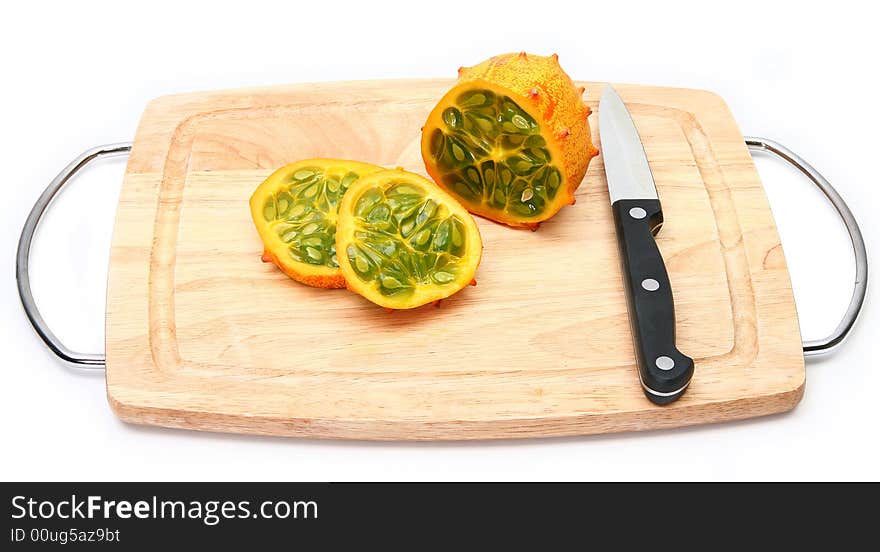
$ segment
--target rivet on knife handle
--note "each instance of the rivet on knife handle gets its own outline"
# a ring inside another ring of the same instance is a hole
[[[654,233],[663,223],[659,200],[645,199],[620,199],[612,205],[625,281],[630,319],[641,384],[647,397],[656,404],[668,404],[680,397],[690,382],[694,369],[693,359],[679,352],[675,345],[675,324],[674,301],[666,268],[654,238]]]

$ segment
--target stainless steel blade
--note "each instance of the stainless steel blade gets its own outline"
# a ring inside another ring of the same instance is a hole
[[[602,155],[612,204],[621,199],[659,199],[654,181],[640,137],[625,104],[611,85],[606,85],[599,103],[599,125]]]

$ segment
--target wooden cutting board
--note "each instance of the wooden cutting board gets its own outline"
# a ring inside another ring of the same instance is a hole
[[[792,409],[804,393],[805,373],[797,315],[781,245],[762,186],[737,125],[722,98],[704,91],[619,85],[640,130],[667,219],[658,238],[675,294],[679,348],[697,362],[693,381],[684,398],[666,407],[653,406],[643,395],[637,376],[602,160],[595,158],[572,206],[534,232],[513,230],[478,218],[485,247],[477,283],[435,307],[390,313],[345,290],[318,290],[299,285],[259,258],[263,248],[249,216],[248,197],[273,169],[300,158],[339,156],[425,173],[419,150],[420,128],[433,104],[452,83],[446,79],[293,85],[167,96],[151,102],[142,117],[123,183],[111,253],[106,327],[107,391],[112,409],[126,422],[203,430],[295,436],[364,439],[444,440],[573,435],[664,428],[753,417]],[[599,142],[597,106],[601,83],[585,83],[595,144]]]

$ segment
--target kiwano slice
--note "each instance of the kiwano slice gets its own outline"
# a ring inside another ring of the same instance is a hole
[[[589,162],[598,152],[592,143],[588,118],[592,110],[580,100],[584,88],[577,88],[560,66],[556,55],[545,57],[521,53],[496,56],[473,67],[459,69],[459,81],[438,103],[429,116],[422,132],[421,151],[428,173],[443,187],[455,196],[473,213],[510,226],[535,229],[566,205],[574,203],[574,192],[585,175]]]
[[[482,251],[481,237],[473,218],[456,200],[427,179],[399,168],[373,173],[360,179],[349,188],[340,205],[337,234],[337,248],[340,268],[346,280],[347,287],[375,303],[390,309],[409,309],[448,297],[474,281],[474,275],[479,264]]]
[[[263,260],[272,262],[294,280],[313,287],[332,288],[345,288],[345,280],[340,271],[336,253],[336,235],[338,206],[346,190],[360,177],[384,169],[378,166],[352,161],[328,159],[309,159],[289,164],[275,171],[256,189],[250,200],[251,215],[264,245]]]

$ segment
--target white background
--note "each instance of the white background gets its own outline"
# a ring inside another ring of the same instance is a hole
[[[564,68],[576,79],[705,88],[723,95],[745,133],[774,137],[808,159],[838,187],[862,223],[870,256],[880,245],[876,213],[878,206],[878,33],[876,16],[862,11],[864,2],[730,3],[623,2],[479,1],[382,4],[378,2],[212,2],[151,2],[7,2],[0,24],[0,143],[4,196],[0,204],[0,323],[2,327],[0,397],[0,479],[69,479],[206,480],[215,479],[368,480],[851,479],[878,479],[880,468],[877,341],[880,320],[870,291],[864,314],[850,340],[830,359],[809,363],[806,396],[793,412],[764,419],[678,430],[579,438],[457,444],[378,444],[232,436],[129,426],[117,421],[106,403],[103,375],[77,372],[55,362],[28,326],[14,288],[14,248],[26,214],[45,185],[73,156],[93,145],[131,139],[145,103],[156,96],[183,91],[314,81],[454,76],[457,68],[505,51],[558,52]],[[32,257],[33,289],[49,323],[74,350],[102,351],[105,280],[111,229],[124,160],[92,168],[59,198],[40,230]],[[795,290],[804,336],[817,337],[831,330],[847,303],[855,269],[843,227],[805,179],[771,159],[758,163],[778,223]]]

